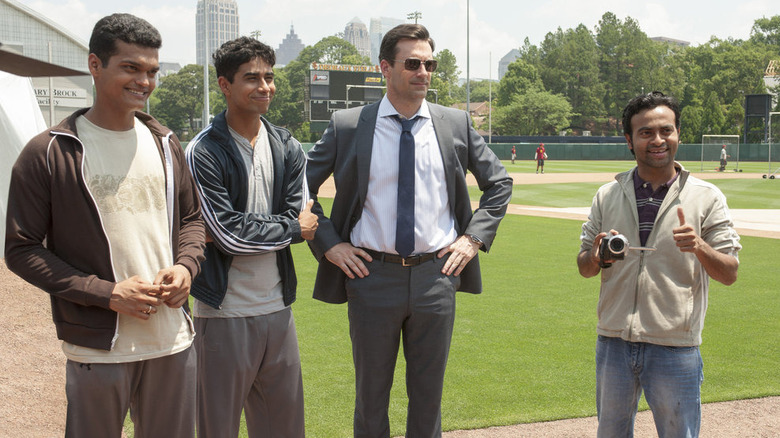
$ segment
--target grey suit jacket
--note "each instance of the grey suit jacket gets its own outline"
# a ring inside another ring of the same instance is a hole
[[[309,245],[319,264],[314,290],[314,298],[331,303],[342,303],[347,301],[344,283],[347,277],[339,268],[328,261],[324,253],[338,243],[350,241],[350,232],[360,218],[367,193],[374,132],[379,106],[378,102],[366,106],[339,111],[333,114],[328,127],[321,138],[308,153],[307,178],[311,194],[315,201],[312,211],[319,216],[319,226],[314,239]],[[484,242],[483,250],[488,251],[493,241],[500,221],[505,214],[512,190],[512,180],[494,153],[489,149],[480,135],[472,128],[470,118],[466,112],[429,103],[430,112],[443,159],[450,207],[453,213],[457,235],[474,234]],[[460,291],[479,294],[482,288],[478,257],[474,257],[461,273]],[[330,217],[325,217],[321,206],[317,201],[318,189],[332,173],[336,190]],[[466,181],[466,170],[473,174],[483,192],[478,209],[472,212]]]

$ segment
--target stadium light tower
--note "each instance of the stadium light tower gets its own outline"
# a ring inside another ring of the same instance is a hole
[[[422,13],[418,11],[414,11],[414,12],[407,14],[407,19],[410,20],[414,20],[414,23],[417,24],[419,19],[423,18],[422,17]]]
[[[203,89],[204,97],[203,101],[202,122],[201,129],[205,129],[209,122],[210,114],[209,91],[209,23],[208,19],[209,15],[208,4],[208,0],[203,0],[204,12],[204,26],[205,54],[203,70]]]
[[[466,37],[467,41],[466,44],[466,76],[467,74],[466,83],[466,112],[470,114],[470,25],[469,27],[470,20],[469,16],[470,4],[470,0],[467,0],[466,21]]]

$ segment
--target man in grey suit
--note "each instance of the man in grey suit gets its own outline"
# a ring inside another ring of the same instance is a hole
[[[313,297],[329,303],[347,302],[356,378],[355,437],[389,437],[388,403],[399,345],[402,340],[407,366],[406,384],[409,400],[406,437],[441,437],[441,391],[455,318],[455,291],[482,292],[477,250],[488,251],[511,196],[512,181],[503,166],[472,127],[468,113],[428,103],[424,100],[437,62],[431,58],[435,45],[423,25],[401,24],[384,35],[380,50],[380,66],[387,83],[387,93],[381,101],[364,107],[335,112],[321,140],[310,150],[306,176],[315,199],[321,185],[332,173],[337,189],[330,217],[325,217],[318,201],[311,210],[319,216],[319,229],[310,245],[319,265]],[[483,192],[477,211],[472,212],[466,181],[466,170],[472,173]]]

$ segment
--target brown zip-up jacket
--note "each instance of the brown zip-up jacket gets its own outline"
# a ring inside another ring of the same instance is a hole
[[[74,113],[58,125],[39,134],[25,146],[12,169],[6,223],[5,262],[9,269],[27,281],[51,295],[52,317],[56,326],[58,338],[76,345],[106,350],[111,350],[117,329],[118,315],[109,308],[110,297],[116,283],[110,258],[109,243],[96,205],[83,176],[83,146],[76,133],[75,119],[86,112],[86,108]],[[200,212],[200,205],[192,177],[185,162],[183,150],[175,135],[149,115],[139,112],[135,114],[154,135],[166,173],[166,191],[173,260],[189,270],[193,278],[198,274],[205,244],[205,228]]]

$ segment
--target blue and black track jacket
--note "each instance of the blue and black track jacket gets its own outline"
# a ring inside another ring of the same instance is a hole
[[[192,284],[191,294],[202,302],[218,309],[227,293],[228,273],[234,256],[263,254],[273,251],[277,252],[277,263],[283,284],[283,302],[287,307],[295,301],[297,280],[289,244],[303,242],[298,217],[309,197],[305,175],[306,157],[299,142],[286,129],[274,126],[266,120],[262,119],[267,129],[273,162],[274,180],[272,214],[264,215],[246,211],[248,192],[248,178],[239,149],[231,135],[223,112],[215,117],[212,123],[196,136],[186,149],[186,159],[197,185],[206,226],[213,240],[206,245],[206,260],[202,263],[201,274]]]

